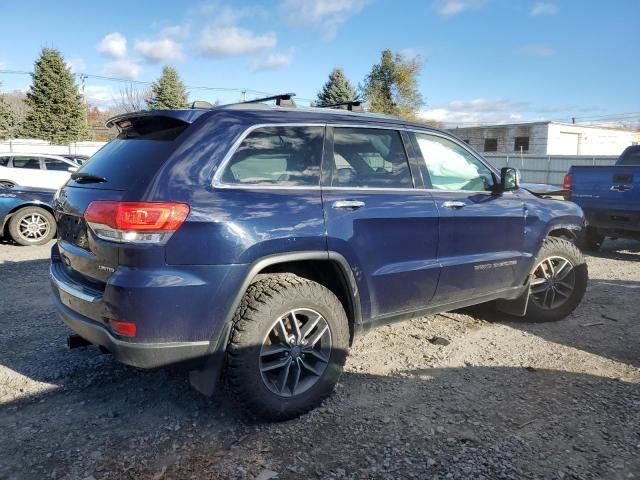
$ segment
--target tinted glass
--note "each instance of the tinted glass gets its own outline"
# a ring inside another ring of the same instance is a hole
[[[272,185],[285,186],[305,186],[318,185],[320,176],[320,168],[324,131],[324,127],[284,127],[265,127],[254,130],[245,138],[228,163],[222,175],[222,182],[232,184]]]
[[[334,128],[333,162],[331,180],[331,185],[339,187],[398,188],[413,188],[412,180],[406,155],[400,133],[394,130],[357,128]]]
[[[45,165],[47,170],[62,171],[68,171],[68,169],[72,166],[62,161],[55,159],[46,158],[44,159]]]
[[[0,166],[2,166],[7,167],[9,162],[10,157],[6,156],[7,157],[0,157]]]
[[[640,165],[640,147],[635,147],[629,148],[624,152],[622,156],[619,160],[617,164],[620,165]]]
[[[473,155],[463,147],[448,139],[433,135],[416,133],[415,137],[421,153],[424,159],[431,183],[432,188],[442,190],[456,190],[485,191],[490,190],[493,183],[493,173]]]
[[[40,161],[38,157],[31,157],[22,156],[18,157],[13,157],[13,168],[33,169],[40,170]]]

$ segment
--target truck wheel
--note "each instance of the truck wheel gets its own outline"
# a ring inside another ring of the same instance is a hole
[[[604,241],[605,236],[598,233],[597,231],[590,227],[587,227],[584,238],[584,248],[588,251],[597,252],[601,247]]]
[[[586,290],[588,278],[588,271],[584,257],[573,243],[559,238],[549,237],[545,239],[536,261],[532,274],[530,289],[530,295],[525,319],[534,322],[547,322],[561,320],[570,314],[579,304]]]
[[[41,245],[46,243],[53,239],[56,233],[56,225],[55,220],[51,213],[44,209],[39,207],[25,207],[14,213],[10,219],[9,224],[9,233],[12,239],[17,243],[24,246],[37,245]]]
[[[316,282],[290,274],[273,274],[259,279],[250,285],[235,315],[227,353],[226,377],[241,403],[260,416],[274,420],[284,420],[296,417],[316,407],[332,392],[341,374],[346,358],[349,342],[348,320],[341,303],[331,291]]]

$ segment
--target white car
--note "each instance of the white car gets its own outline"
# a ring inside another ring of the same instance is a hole
[[[53,189],[57,190],[68,180],[72,172],[78,170],[78,165],[74,162],[62,156],[45,154],[13,153],[0,153],[0,183],[39,188]]]

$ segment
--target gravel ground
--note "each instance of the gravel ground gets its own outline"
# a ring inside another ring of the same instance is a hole
[[[640,290],[640,244],[620,241],[606,243],[602,253],[588,258],[591,279],[585,301],[569,319],[553,324],[517,323],[483,311],[447,313],[381,328],[356,342],[336,393],[320,408],[296,420],[275,424],[256,421],[237,408],[223,388],[210,400],[190,389],[184,373],[172,368],[146,371],[120,365],[93,347],[68,352],[65,347],[66,328],[56,319],[49,297],[47,271],[49,247],[20,247],[0,242],[0,478],[137,479],[213,478],[232,479],[352,478],[357,479],[448,478],[509,479],[531,478],[640,479],[640,309],[636,303]]]

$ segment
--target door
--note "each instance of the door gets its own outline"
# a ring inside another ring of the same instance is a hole
[[[51,185],[55,188],[61,187],[70,177],[71,173],[70,168],[77,170],[78,167],[70,164],[60,159],[43,157],[43,160],[45,165],[46,175],[50,185]]]
[[[364,318],[382,317],[415,310],[425,306],[434,294],[440,269],[436,257],[438,237],[438,221],[437,212],[431,195],[423,189],[415,189],[403,141],[398,130],[379,128],[328,127],[323,166],[323,184],[322,191],[329,250],[341,253],[350,264],[357,282],[361,299]]]
[[[423,158],[425,182],[430,182],[430,189],[440,215],[439,230],[438,259],[443,268],[434,301],[435,305],[458,302],[492,293],[518,285],[526,276],[525,270],[527,263],[524,257],[524,204],[516,193],[508,192],[497,194],[492,191],[496,178],[489,168],[466,147],[452,139],[440,135],[423,133],[414,133],[410,135]]]
[[[18,185],[39,188],[52,188],[47,180],[46,173],[43,169],[44,167],[41,161],[41,157],[29,155],[13,155],[12,162],[13,171],[10,179],[16,182]]]

